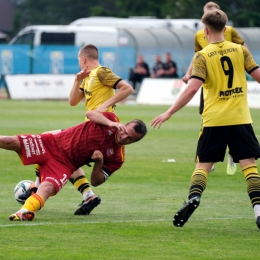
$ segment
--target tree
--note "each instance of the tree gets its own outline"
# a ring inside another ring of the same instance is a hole
[[[203,6],[209,1],[201,0],[179,0],[175,1],[169,0],[145,0],[141,1],[123,0],[78,0],[74,1],[68,0],[59,0],[55,1],[51,0],[42,0],[38,1],[32,0],[12,0],[17,7],[17,11],[14,20],[15,30],[19,29],[27,25],[38,24],[68,24],[77,19],[92,16],[113,16],[118,17],[141,16],[151,16],[159,18],[166,18],[166,17],[174,19],[179,18],[193,18],[200,19],[203,13]],[[247,27],[260,26],[260,5],[258,4],[258,0],[218,0],[217,2],[223,11],[227,13],[229,20],[232,20],[235,27]]]

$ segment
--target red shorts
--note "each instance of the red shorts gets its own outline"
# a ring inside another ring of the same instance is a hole
[[[69,179],[74,170],[72,166],[68,163],[66,161],[59,150],[55,142],[52,134],[42,134],[38,135],[19,135],[18,137],[21,145],[22,153],[18,153],[24,165],[36,164],[40,165],[40,182],[47,181],[53,184],[57,193],[66,183]]]

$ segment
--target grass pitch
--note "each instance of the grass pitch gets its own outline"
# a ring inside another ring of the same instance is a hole
[[[259,259],[259,240],[260,232],[255,224],[253,211],[246,190],[246,185],[241,169],[233,176],[226,175],[226,162],[215,164],[215,171],[210,174],[207,187],[202,197],[201,204],[183,228],[173,227],[172,220],[174,213],[182,206],[183,200],[187,199],[190,177],[194,169],[194,157],[200,125],[200,118],[197,108],[186,107],[162,125],[161,129],[152,129],[149,125],[151,119],[166,110],[166,106],[117,105],[117,113],[123,123],[139,117],[148,124],[148,135],[141,141],[126,147],[126,161],[122,168],[111,177],[107,183],[93,189],[96,194],[100,195],[102,202],[89,216],[77,216],[73,214],[82,197],[69,182],[59,194],[49,199],[42,210],[36,213],[35,219],[31,222],[10,222],[7,218],[21,207],[13,198],[13,188],[20,180],[27,179],[34,180],[35,176],[33,166],[23,166],[15,152],[0,150],[0,259],[70,259],[127,260],[178,259],[182,260],[235,259]],[[84,103],[72,108],[66,101],[26,101],[0,100],[0,135],[9,135],[28,133],[39,133],[49,130],[64,128],[84,122]],[[252,109],[251,113],[254,121],[254,127],[257,137],[260,138],[260,123],[259,110]],[[87,177],[92,169],[84,167]],[[173,158],[176,162],[166,162]]]

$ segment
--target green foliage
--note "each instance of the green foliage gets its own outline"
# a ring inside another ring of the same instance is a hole
[[[100,0],[76,0],[78,1],[62,0],[57,1],[49,0],[43,0],[39,1],[31,0],[25,0],[21,1],[14,1],[17,7],[17,12],[14,23],[16,27],[13,29],[18,29],[16,24],[19,24],[21,28],[29,24],[67,24],[79,18],[94,16],[113,16],[118,17],[141,16],[154,16],[158,18],[166,18],[166,17],[174,19],[179,18],[193,18],[200,19],[203,13],[203,6],[209,1],[193,0],[181,0],[177,1],[165,0],[158,1],[154,0],[132,1],[128,0],[108,0],[104,1]],[[260,21],[259,17],[260,6],[257,0],[250,0],[246,1],[242,0],[237,1],[231,0],[219,0],[215,2],[218,3],[222,10],[226,12],[229,17],[229,20],[233,21],[235,27],[241,27],[260,26]],[[18,15],[20,12],[22,15]]]
[[[194,260],[223,259],[250,260],[259,258],[259,231],[254,222],[254,214],[246,190],[245,180],[240,170],[233,176],[226,175],[226,163],[216,163],[214,172],[210,174],[207,188],[203,195],[201,205],[183,228],[175,228],[172,224],[172,216],[182,205],[183,199],[187,199],[190,177],[194,168],[194,156],[200,125],[200,118],[197,108],[186,107],[162,125],[160,130],[149,127],[150,120],[166,110],[166,106],[117,105],[117,113],[123,123],[136,118],[144,119],[148,126],[148,135],[141,141],[126,147],[126,161],[122,168],[112,176],[106,183],[93,189],[96,194],[100,195],[102,202],[89,216],[75,216],[73,213],[83,198],[69,182],[56,196],[49,198],[42,210],[36,213],[35,219],[31,222],[10,222],[7,217],[21,207],[13,198],[13,189],[16,183],[24,179],[35,179],[33,166],[22,166],[18,157],[13,151],[0,150],[0,260],[21,259],[53,259],[130,260],[154,260],[163,259]],[[72,108],[65,101],[27,101],[1,100],[1,124],[0,135],[12,135],[20,133],[40,133],[47,130],[65,128],[82,122],[84,117],[84,103]],[[259,110],[253,109],[252,113],[256,135],[260,138],[260,125]],[[175,163],[162,162],[170,158],[175,159]],[[84,166],[88,178],[91,169]]]

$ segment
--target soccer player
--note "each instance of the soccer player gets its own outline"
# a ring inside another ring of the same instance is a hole
[[[81,71],[76,75],[74,83],[70,93],[69,102],[71,106],[75,106],[85,98],[86,111],[93,110],[115,112],[115,105],[129,96],[134,91],[132,86],[115,74],[107,67],[101,66],[98,59],[98,50],[96,46],[89,44],[81,48],[78,54],[78,60]],[[85,175],[84,171],[80,168],[75,171],[71,176],[70,181],[74,186],[83,196],[83,201],[75,212],[76,215],[88,215],[101,201],[100,197],[94,194]],[[39,180],[37,177],[34,185],[33,184],[30,190],[19,198],[24,200],[28,198],[32,193],[36,192],[39,184]],[[39,175],[39,166],[36,164],[36,174]],[[86,116],[85,121],[89,120]]]
[[[225,40],[240,44],[246,47],[247,47],[244,41],[240,36],[238,32],[231,26],[226,26],[225,33],[224,31],[224,36]],[[194,42],[195,52],[196,52],[201,50],[209,44],[209,43],[206,37],[205,36],[203,28],[202,30],[197,31],[196,35],[195,36],[195,44]],[[236,172],[236,165],[233,160],[233,159],[229,152],[228,156],[227,171],[228,176],[229,175],[234,175]],[[204,14],[209,11],[212,10],[216,9],[220,10],[220,6],[217,4],[213,2],[209,2],[205,4],[204,9],[203,7]],[[186,84],[190,78],[192,70],[192,64],[190,64],[189,68],[186,74],[186,76],[185,74],[182,79]],[[201,115],[204,107],[203,88],[201,88],[200,104],[199,111]],[[214,170],[214,165],[213,168]]]
[[[224,160],[226,148],[228,146],[235,162],[239,162],[247,184],[247,191],[254,210],[256,223],[260,230],[260,178],[255,160],[260,157],[260,149],[258,141],[253,130],[251,117],[247,99],[247,83],[245,74],[245,70],[260,84],[260,69],[254,60],[248,49],[241,45],[224,40],[224,36],[225,26],[228,19],[226,14],[220,10],[216,9],[205,13],[202,18],[205,35],[210,44],[200,51],[195,54],[192,64],[192,74],[187,86],[183,92],[173,105],[164,113],[154,118],[151,122],[151,126],[160,128],[161,124],[183,107],[190,101],[202,85],[204,93],[205,106],[202,115],[202,124],[196,152],[196,166],[191,178],[188,201],[175,215],[173,219],[173,224],[177,227],[182,227],[187,221],[197,207],[199,206],[202,194],[206,187],[209,173],[214,163]]]
[[[21,159],[24,165],[36,164],[40,165],[39,177],[41,181],[36,193],[31,195],[25,202],[21,209],[8,218],[12,221],[28,220],[30,221],[34,218],[35,212],[41,209],[49,197],[58,193],[70,178],[73,172],[85,164],[94,163],[91,175],[91,185],[97,186],[103,183],[117,170],[121,167],[125,159],[125,145],[131,144],[140,140],[146,135],[147,131],[146,125],[143,121],[136,119],[129,122],[124,125],[120,123],[118,117],[112,112],[87,111],[87,116],[90,120],[78,125],[56,133],[47,133],[36,135],[0,136],[0,148],[17,152]]]

